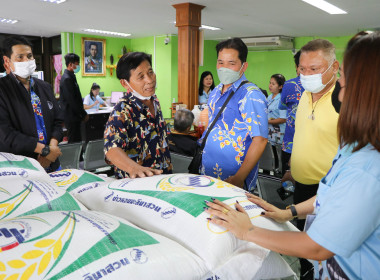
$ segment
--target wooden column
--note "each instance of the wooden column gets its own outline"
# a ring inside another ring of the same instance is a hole
[[[194,105],[198,103],[198,87],[199,49],[199,29],[201,25],[201,10],[205,7],[203,6],[191,3],[174,4],[173,6],[176,10],[176,27],[178,27],[178,101],[188,105],[188,109],[192,110]]]

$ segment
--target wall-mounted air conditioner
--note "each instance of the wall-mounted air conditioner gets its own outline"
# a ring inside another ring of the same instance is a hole
[[[294,38],[292,37],[279,35],[277,36],[252,37],[242,38],[242,39],[247,46],[250,51],[261,50],[285,50],[289,49],[290,50],[294,48]]]

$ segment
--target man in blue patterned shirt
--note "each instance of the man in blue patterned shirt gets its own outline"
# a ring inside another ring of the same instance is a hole
[[[295,131],[295,121],[298,104],[304,90],[300,80],[298,66],[299,68],[300,50],[294,56],[295,65],[296,67],[297,77],[286,81],[283,87],[281,94],[281,101],[278,107],[281,110],[287,110],[287,116],[285,132],[283,139],[281,159],[283,168],[283,177],[286,171],[290,170],[289,161],[291,156],[293,145],[293,139]]]
[[[125,55],[118,61],[116,72],[121,84],[128,92],[119,102],[111,113],[104,132],[104,150],[107,158],[115,167],[116,178],[121,178],[128,177],[132,178],[149,176],[172,173],[172,167],[167,138],[166,124],[163,117],[159,102],[155,94],[156,80],[156,76],[151,66],[151,59],[149,55],[139,52],[133,52]]]
[[[262,154],[267,143],[268,131],[267,103],[265,97],[258,87],[251,83],[247,83],[239,88],[239,86],[242,82],[247,80],[244,74],[248,66],[246,60],[248,52],[247,47],[241,39],[237,38],[234,38],[221,42],[216,47],[218,56],[217,61],[217,66],[218,76],[221,82],[211,93],[208,101],[209,115],[209,125],[211,124],[227,98],[234,91],[236,91],[217,121],[206,141],[202,159],[201,174],[207,175],[218,178],[239,187],[244,188],[250,191],[256,186],[256,181],[258,170],[258,161]]]

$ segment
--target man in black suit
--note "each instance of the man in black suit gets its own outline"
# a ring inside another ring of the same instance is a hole
[[[81,133],[81,127],[82,121],[88,121],[88,116],[83,106],[82,96],[76,79],[75,73],[79,72],[80,68],[79,61],[79,56],[73,53],[69,53],[64,56],[67,69],[66,68],[60,82],[60,103],[62,110],[63,108],[65,126],[68,132],[68,143],[79,142],[82,140]]]
[[[47,83],[31,76],[35,70],[36,66],[32,51],[32,45],[27,39],[21,36],[13,36],[5,39],[3,43],[3,60],[7,75],[0,79],[0,152],[6,152],[31,157],[37,159],[47,172],[56,171],[60,166],[58,158],[61,154],[58,144],[63,138],[62,126],[63,120],[61,111],[55,99],[51,86]]]

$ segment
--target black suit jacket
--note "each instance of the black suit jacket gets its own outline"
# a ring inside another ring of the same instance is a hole
[[[66,69],[65,70],[60,82],[60,105],[64,113],[64,120],[66,124],[76,122],[80,122],[84,119],[87,114],[84,109],[83,102],[80,90],[74,73]]]
[[[32,107],[30,94],[22,84],[12,73],[0,79],[0,151],[31,157],[36,159],[38,154],[34,153],[38,140],[37,129],[34,112]],[[32,86],[34,91],[40,98],[43,117],[47,135],[47,143],[49,143],[51,138],[55,138],[60,142],[63,137],[62,124],[63,126],[63,117],[50,85],[44,81],[34,78]],[[60,164],[58,160],[52,164],[52,168]]]

